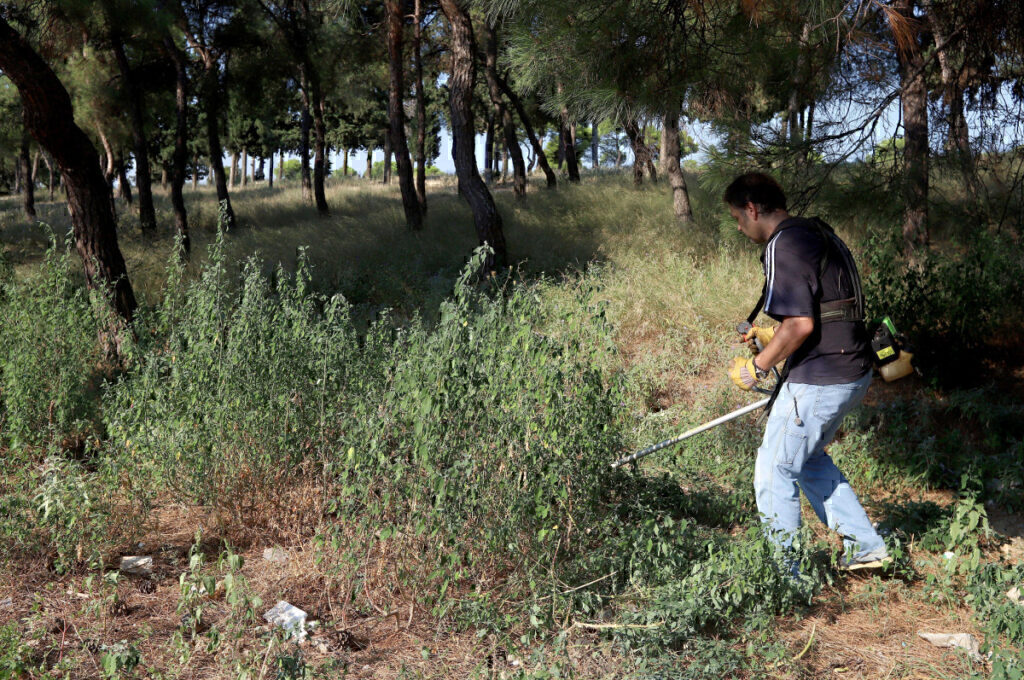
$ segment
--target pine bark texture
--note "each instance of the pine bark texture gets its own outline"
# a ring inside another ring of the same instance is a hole
[[[133,204],[133,196],[131,186],[127,174],[127,167],[123,152],[118,155],[116,163],[118,187],[118,198],[122,199],[127,205]]]
[[[313,112],[314,134],[314,151],[313,184],[314,200],[319,215],[326,216],[330,213],[326,198],[325,189],[326,167],[326,125],[324,117],[324,111],[325,105],[318,77],[313,77],[312,82],[312,93],[314,104]]]
[[[636,188],[642,186],[644,168],[647,158],[647,148],[637,121],[634,119],[630,119],[625,123],[624,128],[631,145],[634,156],[633,169],[633,183]]]
[[[31,164],[29,154],[30,135],[27,129],[22,136],[18,157],[21,177],[23,178],[23,189],[22,194],[23,210],[28,221],[33,222],[36,220],[37,216],[35,208],[35,183],[31,169]]]
[[[494,148],[494,117],[492,112],[487,116],[487,122],[484,141],[484,179],[485,183],[489,184],[493,181],[494,169],[494,162],[493,158]]]
[[[403,17],[399,0],[385,0],[388,28],[388,45],[390,86],[388,110],[392,148],[396,159],[400,190],[407,226],[414,231],[422,229],[422,215],[414,181],[412,164],[410,159],[405,130],[405,118],[402,104],[404,96],[403,61]]]
[[[313,190],[310,163],[310,139],[312,123],[310,108],[309,88],[304,82],[306,78],[302,77],[304,85],[300,88],[302,107],[300,121],[300,135],[299,144],[301,187],[303,199],[308,202],[313,201]]]
[[[493,254],[484,265],[492,270],[506,267],[507,255],[501,219],[490,193],[477,171],[474,146],[475,136],[472,107],[475,77],[474,56],[475,52],[472,26],[467,12],[457,0],[440,0],[441,8],[447,19],[450,27],[451,68],[448,84],[453,142],[453,158],[458,178],[459,191],[469,204],[473,212],[475,228],[481,245],[488,244],[493,250]]]
[[[543,149],[521,101],[512,89],[505,78],[499,75],[498,83],[502,91],[513,105],[526,132],[537,161],[545,175],[548,188],[555,188],[557,184],[557,178],[549,164]]]
[[[120,36],[115,33],[112,37],[112,46],[128,99],[128,109],[136,173],[136,187],[138,191],[140,228],[143,233],[153,233],[156,229],[156,219],[152,193],[152,183],[147,141],[144,128],[143,95],[129,62]]]
[[[680,164],[678,114],[670,112],[665,114],[663,125],[663,139],[664,161],[663,166],[672,188],[673,200],[673,208],[675,217],[685,223],[693,221],[693,215],[685,180]]]
[[[510,154],[512,160],[514,176],[514,193],[517,198],[525,196],[527,183],[525,165],[519,145],[514,122],[510,111],[503,101],[497,73],[497,39],[494,29],[484,21],[483,28],[485,35],[485,72],[494,115],[495,119],[501,122],[507,154],[502,161],[506,163]]]
[[[206,106],[207,140],[209,153],[210,169],[214,177],[218,202],[224,213],[225,229],[234,229],[235,221],[222,160],[223,150],[220,139],[219,126],[220,104],[220,85],[217,64],[210,54],[203,56],[204,66],[204,102]]]
[[[17,87],[24,107],[24,125],[36,142],[52,155],[60,170],[66,190],[76,247],[81,257],[88,287],[103,291],[120,321],[108,328],[104,338],[108,350],[118,356],[136,307],[136,302],[117,240],[115,219],[110,207],[109,188],[101,172],[98,154],[87,136],[75,123],[70,96],[52,70],[14,29],[0,16],[0,68]]]
[[[924,57],[921,47],[920,25],[915,16],[915,0],[897,0],[892,7],[905,18],[914,32],[913,44],[897,50],[901,87],[901,101],[905,133],[904,160],[902,191],[904,206],[904,221],[902,229],[904,244],[911,255],[928,246],[928,198],[929,186],[928,167],[929,157],[928,134],[927,88],[925,80]]]
[[[425,146],[426,142],[426,121],[425,96],[423,88],[422,45],[422,13],[421,0],[414,0],[414,13],[413,17],[414,25],[413,50],[415,69],[415,84],[416,94],[415,98],[417,129],[416,148],[416,189],[422,215],[426,215],[427,207],[425,188],[426,164]]]
[[[569,114],[567,109],[563,107],[561,114],[561,135],[564,145],[564,158],[566,163],[569,181],[573,183],[580,183],[579,164],[576,153],[575,142],[575,135],[569,121]]]
[[[180,243],[182,258],[187,258],[190,253],[191,245],[187,217],[187,212],[183,197],[183,187],[185,182],[188,136],[188,80],[185,56],[169,35],[164,37],[164,48],[174,64],[175,72],[175,129],[170,181],[171,189],[171,200],[175,221],[175,230]],[[193,172],[197,174],[197,167]]]

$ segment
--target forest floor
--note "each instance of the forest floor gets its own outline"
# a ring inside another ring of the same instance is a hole
[[[897,572],[850,575],[836,572],[812,600],[775,617],[772,653],[760,653],[765,634],[740,628],[720,636],[726,653],[747,659],[738,666],[687,648],[672,651],[673,670],[650,670],[642,653],[621,647],[613,632],[628,624],[572,616],[530,641],[454,623],[417,605],[416,593],[396,592],[386,579],[373,579],[374,558],[368,561],[364,588],[354,601],[331,589],[320,536],[296,526],[292,539],[261,540],[257,532],[237,532],[212,508],[158,498],[134,544],[119,546],[105,557],[105,568],[57,574],[47,554],[0,561],[0,633],[9,625],[21,632],[17,645],[0,635],[0,678],[85,677],[217,678],[600,678],[669,677],[950,679],[994,675],[991,658],[931,645],[917,633],[971,633],[980,643],[1001,644],[969,596],[971,546],[979,563],[1024,564],[1024,520],[1018,493],[1002,486],[979,502],[987,517],[972,545],[960,550],[942,534],[965,499],[946,469],[942,478],[885,457],[903,442],[915,450],[985,441],[1007,412],[1016,420],[1024,399],[1024,354],[1005,343],[988,346],[983,369],[968,386],[942,387],[915,375],[891,386],[876,380],[851,436],[841,435],[834,451],[873,519],[900,534],[905,555]],[[598,280],[615,332],[617,369],[627,374],[636,406],[628,447],[638,447],[681,429],[723,401],[722,362],[735,350],[728,329],[758,292],[756,251],[734,237],[694,180],[704,232],[677,242],[666,189],[646,189],[610,206],[607,192],[626,193],[626,180],[607,176],[553,193],[534,188],[524,204],[498,190],[512,256],[526,277],[548,276],[541,290],[548,304],[561,305],[583,281]],[[331,186],[332,216],[321,219],[299,201],[298,190],[241,189],[233,197],[241,227],[227,238],[233,261],[258,252],[268,273],[277,264],[294,269],[298,247],[309,246],[316,289],[344,292],[367,322],[389,307],[399,322],[418,312],[430,319],[475,242],[467,212],[450,184],[435,183],[427,227],[420,235],[404,231],[396,188],[346,182]],[[255,618],[224,627],[225,643],[207,650],[182,640],[182,601],[205,610],[204,620],[218,625],[238,612],[222,582],[195,597],[191,557],[199,546],[211,564],[226,544],[245,561],[235,572],[220,565],[210,573],[243,576]],[[754,452],[736,451],[742,459],[716,466],[689,450],[647,462],[644,475],[667,474],[685,490],[694,482],[694,470],[724,478],[722,489],[742,496]],[[160,294],[171,237],[148,240],[136,235],[126,214],[121,242],[140,300],[154,302]],[[14,198],[0,198],[0,234],[6,256],[22,274],[40,262],[48,239],[40,229],[19,224]],[[316,625],[305,642],[281,644],[261,615],[281,599],[304,610]],[[204,248],[215,239],[209,193],[203,190],[188,197],[194,223],[194,271],[204,266]],[[149,576],[120,575],[116,566],[123,555],[150,555],[154,564]],[[40,213],[58,235],[68,228],[61,204],[41,202]],[[816,538],[837,550],[841,547],[804,504],[805,520]],[[731,245],[698,269],[694,253],[723,240]],[[998,446],[1020,442],[1020,424],[1003,424]],[[1024,605],[999,611],[1024,622]],[[981,463],[983,485],[998,484]],[[757,437],[752,423],[741,426],[747,437]],[[159,209],[168,224],[165,196]]]

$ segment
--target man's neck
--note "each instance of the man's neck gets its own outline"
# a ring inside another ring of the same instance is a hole
[[[785,210],[777,210],[770,214],[763,216],[761,219],[766,229],[766,240],[771,238],[780,223],[784,221],[790,217],[789,213]]]

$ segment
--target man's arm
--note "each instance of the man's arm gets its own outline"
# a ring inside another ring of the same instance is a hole
[[[754,365],[765,372],[773,366],[786,359],[798,349],[811,334],[814,329],[814,321],[813,317],[797,316],[792,316],[783,318],[772,339],[764,349],[754,357]]]

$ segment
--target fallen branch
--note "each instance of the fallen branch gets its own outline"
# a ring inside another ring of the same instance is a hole
[[[596,630],[619,629],[653,629],[665,625],[665,621],[659,621],[648,624],[598,624],[575,621],[572,627],[577,627]]]

